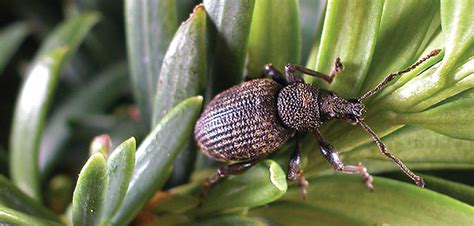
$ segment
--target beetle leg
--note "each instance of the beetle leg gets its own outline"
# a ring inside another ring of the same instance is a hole
[[[345,165],[340,159],[337,152],[334,147],[323,139],[319,133],[320,132],[314,132],[317,138],[320,145],[320,150],[323,155],[328,162],[334,167],[336,171],[347,173],[355,173],[360,174],[362,178],[368,189],[372,191],[373,187],[372,183],[373,179],[371,175],[368,173],[366,168],[360,163],[356,166],[350,165]]]
[[[285,86],[289,84],[288,83],[287,79],[281,74],[282,73],[275,68],[274,68],[272,64],[265,64],[264,68],[263,73],[264,74],[268,76],[280,84]]]
[[[305,199],[306,198],[308,183],[304,176],[303,171],[301,168],[301,145],[298,134],[296,134],[295,137],[295,150],[292,155],[289,161],[288,165],[287,178],[289,181],[293,181],[297,180],[300,187],[302,197]]]
[[[204,200],[211,185],[215,183],[220,179],[226,176],[231,175],[235,175],[240,174],[244,172],[251,167],[256,164],[260,160],[255,160],[253,161],[252,161],[237,163],[222,167],[217,169],[216,171],[211,177],[207,178],[203,185],[202,189],[199,194],[199,198],[200,200]]]
[[[288,80],[292,80],[295,76],[295,72],[298,71],[311,76],[320,78],[324,80],[329,83],[333,83],[332,82],[337,73],[343,70],[344,68],[343,63],[342,65],[341,61],[339,57],[335,61],[333,69],[330,75],[329,75],[306,68],[298,65],[292,64],[287,64],[285,67],[285,73],[287,77]],[[299,77],[298,79],[302,81]]]

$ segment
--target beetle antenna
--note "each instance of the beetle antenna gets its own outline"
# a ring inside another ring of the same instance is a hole
[[[369,126],[362,121],[359,121],[359,125],[366,131],[368,132],[376,143],[381,153],[383,154],[392,160],[398,167],[420,187],[424,187],[425,183],[422,177],[419,176],[414,173],[399,159],[389,152],[387,150],[385,145],[381,140]]]
[[[385,79],[378,84],[376,86],[369,90],[359,98],[359,102],[371,96],[376,93],[388,83],[395,78],[395,77],[400,76],[410,71],[411,71],[417,67],[422,63],[430,58],[435,56],[439,54],[441,51],[441,49],[436,49],[432,51],[427,55],[418,61],[414,64],[404,70],[389,74]]]

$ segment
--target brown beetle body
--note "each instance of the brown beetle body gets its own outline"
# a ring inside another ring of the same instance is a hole
[[[204,154],[213,159],[224,162],[237,161],[250,161],[263,158],[270,153],[274,151],[283,144],[297,132],[313,131],[319,128],[323,122],[335,118],[347,117],[348,113],[361,115],[362,107],[357,107],[349,101],[340,98],[332,92],[326,91],[302,82],[297,82],[284,86],[271,79],[255,79],[235,86],[217,95],[207,106],[196,124],[194,133],[197,142]],[[342,110],[339,106],[346,106]],[[352,112],[355,108],[357,112]]]

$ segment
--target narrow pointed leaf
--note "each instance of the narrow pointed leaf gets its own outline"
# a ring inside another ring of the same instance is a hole
[[[204,5],[209,16],[210,32],[210,42],[211,48],[210,74],[208,86],[208,93],[212,96],[229,87],[243,81],[243,70],[246,54],[246,50],[252,18],[252,13],[254,9],[255,0],[230,1],[220,0],[205,0]]]
[[[289,63],[300,64],[301,50],[301,28],[299,16],[299,6],[298,1],[294,0],[275,1],[267,0],[260,0],[255,2],[255,6],[250,33],[249,41],[247,49],[248,53],[247,76],[251,78],[260,77],[264,65],[271,62],[278,70],[283,70],[285,65]]]
[[[62,154],[64,146],[71,136],[72,132],[69,124],[69,120],[77,115],[88,113],[100,113],[106,110],[110,104],[117,100],[128,86],[127,71],[127,66],[123,63],[119,63],[111,65],[95,76],[96,79],[91,80],[90,84],[86,85],[82,88],[75,92],[56,108],[51,117],[46,125],[42,139],[40,148],[39,165],[42,178],[45,178],[56,162]]]
[[[29,215],[57,222],[60,222],[59,218],[52,212],[48,209],[37,202],[25,194],[20,190],[6,178],[2,175],[0,175],[0,206],[6,207],[14,210],[22,212]]]
[[[136,154],[135,169],[124,201],[121,207],[112,219],[112,224],[124,225],[129,223],[133,218],[153,195],[164,183],[171,171],[172,164],[179,152],[187,141],[191,139],[192,129],[201,109],[202,103],[202,96],[188,98],[172,109],[156,126],[138,148]]]
[[[208,58],[207,57],[208,46],[207,33],[207,14],[202,5],[198,5],[188,19],[182,23],[175,35],[169,47],[164,59],[157,87],[157,92],[154,99],[153,118],[152,125],[156,125],[159,120],[178,103],[189,97],[202,94],[206,83]],[[174,163],[179,166],[173,169],[172,183],[181,183],[186,181],[188,176],[194,165],[193,163],[196,155],[196,146],[191,141],[183,147],[183,149]]]
[[[136,143],[135,138],[132,137],[121,144],[114,150],[107,161],[108,186],[104,202],[103,212],[101,217],[103,225],[110,221],[114,214],[120,207],[125,197],[128,188],[129,182],[132,176],[135,162],[135,151]]]
[[[40,140],[46,116],[54,91],[56,87],[61,66],[68,51],[66,48],[62,48],[51,51],[52,52],[41,57],[36,61],[31,68],[20,92],[15,110],[10,141],[10,167],[11,177],[13,181],[23,192],[37,200],[40,200],[40,183],[38,163],[38,152]]]
[[[282,200],[300,203],[308,206],[313,209],[316,215],[321,215],[329,217],[339,216],[343,219],[349,216],[356,216],[355,225],[376,225],[387,224],[414,225],[422,223],[428,225],[471,225],[474,221],[474,209],[473,207],[441,194],[405,183],[378,177],[374,178],[374,184],[375,190],[372,192],[367,191],[366,187],[360,182],[360,177],[352,175],[335,175],[331,176],[318,177],[309,180],[310,184],[306,201],[301,200],[298,187],[296,186],[287,193]],[[278,219],[279,215],[267,215],[270,221],[274,218]],[[268,208],[262,207],[262,210],[268,211],[272,211],[272,203]],[[318,225],[318,221],[314,221],[314,225]],[[258,216],[258,213],[250,215]]]
[[[72,208],[74,225],[78,226],[87,225],[91,226],[100,224],[101,213],[105,197],[107,185],[107,168],[106,161],[102,153],[97,153],[92,155],[81,170],[73,196]]]
[[[0,31],[0,75],[1,75],[5,66],[28,34],[30,29],[26,23],[16,23],[8,26]]]
[[[126,34],[127,38],[127,49],[134,95],[140,109],[141,117],[148,127],[151,123],[151,116],[153,99],[156,92],[156,87],[163,59],[169,44],[178,26],[176,4],[176,0],[146,0],[142,1],[126,0],[125,5]]]
[[[0,225],[19,225],[40,226],[49,226],[64,225],[64,224],[40,218],[26,214],[25,213],[2,206],[0,206]]]
[[[211,188],[208,192],[208,194],[201,207],[197,209],[198,214],[210,214],[229,209],[260,206],[273,201],[279,198],[286,192],[287,186],[285,173],[277,163],[271,160],[266,160],[261,163],[251,168],[242,174],[237,176],[232,176],[225,180],[215,184]],[[223,200],[228,200],[230,201],[223,202]]]
[[[17,102],[17,106],[14,115],[14,119],[10,141],[11,156],[10,167],[12,175],[12,179],[25,193],[39,200],[39,169],[38,165],[39,151],[39,147],[47,111],[55,89],[59,73],[62,65],[67,59],[76,49],[91,28],[98,20],[98,15],[95,13],[87,13],[70,18],[58,26],[47,38],[41,46],[29,71]],[[24,139],[30,139],[28,142]]]
[[[330,89],[335,91],[343,97],[354,97],[359,91],[362,86],[372,58],[374,51],[381,19],[384,2],[379,0],[353,1],[348,2],[336,0],[328,2],[321,41],[315,70],[320,72],[329,74],[332,70],[336,58],[340,57],[345,67],[344,71],[340,73],[330,86]],[[318,78],[306,77],[307,81],[314,83]]]
[[[154,97],[154,104],[153,121],[152,125],[154,125],[176,105],[185,99],[200,94],[203,90],[206,82],[207,66],[207,59],[206,54],[207,50],[206,29],[206,12],[202,6],[197,6],[190,18],[180,26],[169,46],[166,55],[164,56],[163,63],[157,85],[157,91]]]

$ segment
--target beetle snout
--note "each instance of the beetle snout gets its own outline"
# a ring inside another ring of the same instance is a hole
[[[363,120],[363,115],[365,111],[365,107],[360,101],[356,100],[352,100],[348,101],[351,103],[350,109],[350,113],[347,118],[349,122],[350,123],[354,125],[358,123],[359,121]]]

